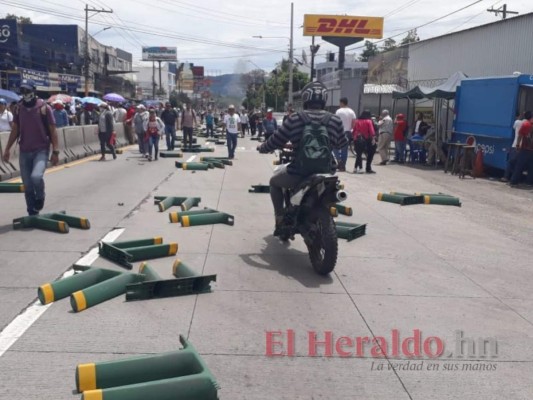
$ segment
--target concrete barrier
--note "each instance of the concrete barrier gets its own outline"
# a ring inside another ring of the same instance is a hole
[[[122,123],[115,123],[114,126],[114,130],[116,134],[116,142],[117,140],[116,146],[117,148],[126,146],[130,143],[129,142],[126,136],[125,131],[124,124]]]
[[[84,146],[88,154],[95,154],[100,152],[100,145],[98,135],[98,125],[85,125],[82,126],[84,141]]]
[[[83,128],[79,126],[72,126],[63,128],[64,137],[66,148],[72,155],[78,159],[86,157],[89,153],[87,151],[84,146],[84,139]]]
[[[69,152],[66,146],[64,134],[64,129],[66,128],[58,128],[56,129],[58,141],[58,149],[60,153],[59,156],[59,164],[63,164],[71,161],[77,158],[73,155],[74,154]]]
[[[9,162],[0,161],[0,180],[6,180],[20,175],[19,166],[19,148],[17,144],[14,144],[11,149],[11,156]],[[10,132],[0,132],[0,148],[2,155],[7,145],[10,134]]]

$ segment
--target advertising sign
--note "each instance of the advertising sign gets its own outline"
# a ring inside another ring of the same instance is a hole
[[[50,82],[49,73],[41,71],[33,70],[22,68],[17,67],[16,69],[21,72],[22,79],[30,79],[34,81],[37,86],[41,86],[45,87],[50,86]]]
[[[177,47],[142,47],[142,61],[177,61]]]
[[[306,14],[304,17],[304,36],[318,36],[351,37],[379,39],[383,37],[383,17],[351,16],[325,15],[316,15]]]
[[[5,51],[16,52],[18,46],[17,39],[17,25],[16,20],[8,19],[0,19],[0,50]]]

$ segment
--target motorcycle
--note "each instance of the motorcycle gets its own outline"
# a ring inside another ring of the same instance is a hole
[[[296,187],[283,190],[284,194],[284,214],[278,237],[285,242],[295,239],[295,234],[300,234],[304,240],[309,253],[310,261],[315,272],[321,275],[326,275],[332,272],[336,264],[338,252],[337,233],[331,210],[336,204],[347,199],[347,193],[340,189],[340,182],[336,174],[315,174],[306,178]],[[294,159],[293,147],[289,145],[280,151],[278,168],[284,168]]]

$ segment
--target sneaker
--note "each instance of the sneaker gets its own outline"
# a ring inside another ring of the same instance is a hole
[[[379,163],[379,165],[383,165],[381,166],[386,165],[387,165],[387,162],[389,161],[385,160]]]
[[[500,182],[504,182],[505,183],[509,182],[509,180],[507,178],[503,177],[500,179]]]
[[[152,159],[152,158],[149,154],[147,157],[148,161],[150,161],[151,163]]]
[[[376,172],[372,170],[367,170],[366,173],[369,174],[375,174]]]
[[[117,158],[117,157],[116,153],[113,153],[113,159],[116,160]]]
[[[37,211],[37,215],[39,210],[40,211],[44,208],[44,204],[45,200],[44,198],[42,199],[36,199],[34,203],[34,210]]]
[[[363,172],[362,168],[358,168],[356,173],[359,174],[363,174]]]
[[[105,156],[101,156],[99,160],[97,161],[105,161],[106,160]]]

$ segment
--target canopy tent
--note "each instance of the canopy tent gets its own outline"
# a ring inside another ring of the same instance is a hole
[[[423,86],[417,86],[405,92],[399,91],[393,91],[393,98],[398,99],[407,98],[411,99],[438,98],[450,100],[454,99],[457,86],[459,86],[462,79],[468,78],[463,72],[456,72],[449,77],[446,82],[438,86],[431,88]]]

